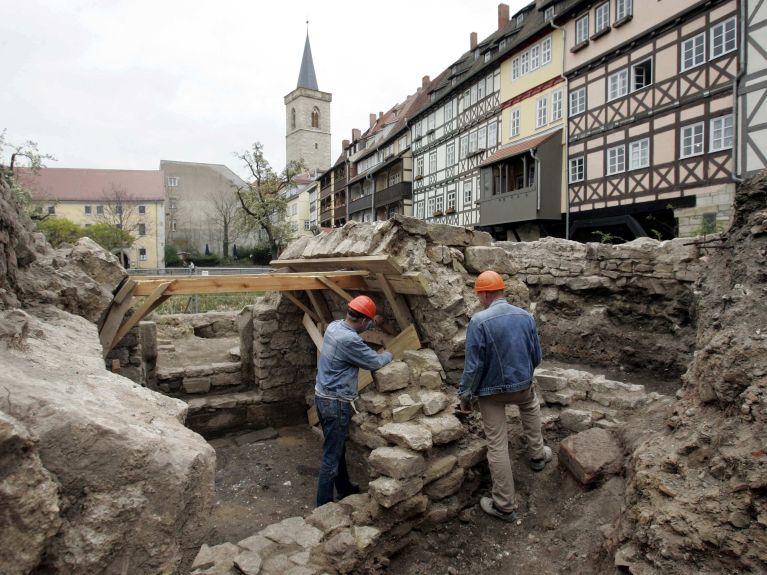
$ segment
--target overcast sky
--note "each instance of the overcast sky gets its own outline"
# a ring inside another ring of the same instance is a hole
[[[7,129],[6,139],[13,143],[34,139],[42,151],[58,158],[49,166],[130,169],[157,169],[161,159],[225,164],[243,176],[244,172],[232,154],[260,141],[273,168],[282,170],[285,160],[285,95],[296,87],[308,20],[311,45],[319,89],[332,93],[332,159],[337,159],[342,139],[349,139],[352,128],[366,129],[369,112],[385,111],[417,89],[423,75],[436,76],[468,49],[470,32],[477,31],[480,41],[496,29],[498,0],[453,0],[354,2],[219,0],[0,0],[0,130]],[[529,2],[522,0],[507,1],[512,15]]]

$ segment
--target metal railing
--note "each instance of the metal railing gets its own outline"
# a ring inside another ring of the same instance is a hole
[[[257,267],[243,267],[237,268],[215,267],[197,267],[193,270],[182,267],[154,268],[131,268],[126,270],[129,275],[136,276],[161,276],[168,275],[172,276],[209,275],[237,275],[266,274],[276,272],[274,268],[266,266],[259,266]]]

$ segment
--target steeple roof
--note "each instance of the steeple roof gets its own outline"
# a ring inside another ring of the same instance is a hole
[[[314,68],[308,32],[308,29],[299,76],[297,84],[297,88],[302,87],[318,91],[318,87],[317,80]]]

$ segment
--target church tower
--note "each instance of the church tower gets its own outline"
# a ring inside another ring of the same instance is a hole
[[[303,159],[305,165],[308,170],[325,170],[331,166],[331,129],[330,106],[333,94],[320,91],[318,87],[307,29],[307,33],[300,71],[296,88],[284,97],[286,109],[286,154],[287,162]]]

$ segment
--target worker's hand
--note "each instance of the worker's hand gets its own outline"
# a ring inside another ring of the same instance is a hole
[[[461,398],[459,408],[461,412],[466,413],[471,413],[473,410],[472,404],[470,400],[466,398]]]
[[[376,325],[376,326],[380,327],[381,326],[385,323],[385,319],[382,315],[378,314],[374,316],[374,321]]]

